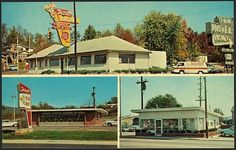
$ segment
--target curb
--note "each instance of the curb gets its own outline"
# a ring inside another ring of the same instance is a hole
[[[2,143],[3,144],[73,144],[71,145],[75,144],[94,145],[117,145],[117,141],[88,141],[72,140],[36,140],[30,139],[14,140],[4,140],[3,138]]]
[[[226,139],[213,139],[216,137],[209,137],[208,139],[204,138],[190,138],[182,137],[184,138],[179,137],[177,138],[161,137],[155,137],[139,136],[121,136],[121,138],[128,138],[143,139],[149,139],[164,140],[195,140],[210,141],[234,141],[234,138]]]

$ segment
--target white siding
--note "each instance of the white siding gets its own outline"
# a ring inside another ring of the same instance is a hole
[[[162,51],[150,51],[152,52],[149,56],[150,67],[155,66],[161,67],[162,68],[166,68],[166,52]]]

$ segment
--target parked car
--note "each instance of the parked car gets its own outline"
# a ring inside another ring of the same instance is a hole
[[[131,126],[123,126],[122,128],[122,132],[134,132],[135,130],[135,128]]]
[[[218,68],[214,65],[210,64],[207,64],[208,69],[208,73],[214,73],[212,74],[217,73],[223,73],[224,71],[224,69]]]
[[[9,71],[17,71],[17,66],[11,64],[10,66],[9,64]]]
[[[16,127],[17,126],[17,122],[16,121],[14,122],[15,121],[6,120],[2,120],[2,127]]]
[[[51,70],[47,70],[45,71],[44,71],[40,74],[55,74],[55,71]]]
[[[219,128],[218,133],[220,133],[221,136],[234,136],[234,126],[230,126],[232,127],[224,129],[220,129]]]
[[[105,121],[105,124],[108,126],[117,126],[117,119],[115,120],[111,120]]]

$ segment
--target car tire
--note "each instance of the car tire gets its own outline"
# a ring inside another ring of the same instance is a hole
[[[227,135],[223,132],[220,133],[222,137],[225,137]]]
[[[112,124],[110,123],[108,123],[108,126],[112,126]]]
[[[203,74],[203,72],[201,71],[199,71],[198,74]]]
[[[180,73],[178,74],[184,74],[186,73],[182,70],[178,72]]]

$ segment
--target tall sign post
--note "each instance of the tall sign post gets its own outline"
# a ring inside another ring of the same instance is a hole
[[[32,128],[32,112],[30,111],[31,109],[31,89],[27,87],[27,86],[21,83],[20,82],[17,86],[18,94],[18,107],[22,110],[26,117],[28,128]]]
[[[143,93],[145,89],[146,91],[146,82],[148,82],[145,78],[145,81],[143,81],[143,77],[141,75],[141,81],[138,81],[135,83],[140,84],[141,84],[141,109],[143,109]]]
[[[206,32],[208,39],[208,43],[213,46],[219,46],[224,54],[225,58],[225,67],[228,74],[228,71],[229,73],[228,68],[230,68],[232,74],[234,71],[233,72],[234,62],[234,51],[233,47],[234,43],[234,19],[229,17],[226,17],[218,16],[214,18],[214,22],[207,22],[206,25]]]
[[[207,108],[207,95],[206,82],[206,76],[203,77],[204,81],[204,85],[205,95],[205,118],[206,132],[206,138],[208,138],[208,131],[209,133],[208,128],[208,121]]]
[[[56,8],[56,7],[54,3],[51,3],[45,6],[43,10],[47,11],[53,20],[52,27],[52,29],[56,29],[61,43],[64,47],[70,47],[71,43],[71,38],[70,34],[71,30],[71,24],[74,24],[75,26],[75,36],[76,34],[76,24],[78,24],[80,23],[80,19],[78,17],[76,20],[75,4],[75,0],[74,3],[74,12],[75,16],[73,17],[72,13],[68,10],[60,8]],[[75,55],[75,71],[77,71],[77,59],[76,54]],[[76,53],[76,36],[74,37],[75,39],[75,53]],[[62,69],[63,71],[63,68]]]

